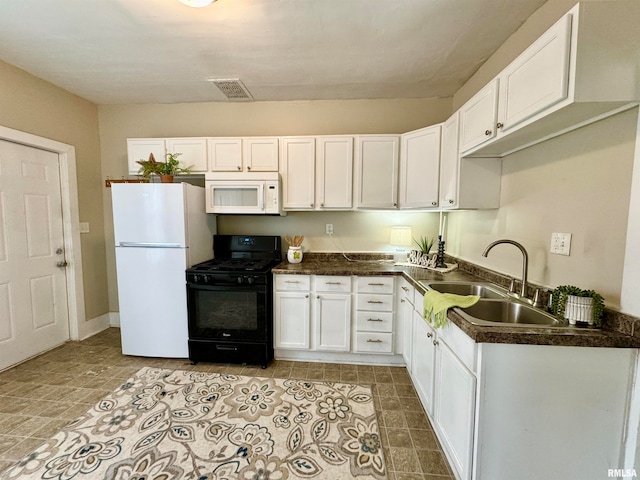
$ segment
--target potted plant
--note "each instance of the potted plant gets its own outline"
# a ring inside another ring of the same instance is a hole
[[[601,326],[601,319],[604,309],[604,301],[602,296],[598,293],[592,290],[584,290],[578,287],[570,285],[562,285],[552,291],[551,309],[553,314],[559,317],[567,319],[571,325],[582,324],[597,326]]]
[[[418,246],[418,250],[411,250],[409,257],[409,262],[416,264],[425,264],[428,260],[428,256],[433,245],[435,240],[433,237],[429,238],[424,236],[420,236],[418,241],[414,237],[413,239],[414,243]]]
[[[141,166],[138,172],[141,175],[145,178],[149,178],[151,174],[159,175],[162,183],[172,183],[175,175],[190,173],[191,167],[181,167],[177,158],[181,153],[166,153],[167,161],[165,162],[157,162],[151,153],[148,160],[140,160],[136,162]]]

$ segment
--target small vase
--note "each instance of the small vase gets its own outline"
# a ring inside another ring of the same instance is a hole
[[[173,175],[167,175],[159,174],[161,183],[173,183],[174,177]]]
[[[593,299],[590,297],[580,297],[572,295],[567,295],[565,306],[564,318],[568,320],[571,325],[576,325],[576,323],[583,324],[593,325]]]
[[[289,263],[293,263],[294,264],[299,263],[302,261],[303,257],[302,247],[298,247],[290,246],[287,253],[287,258]]]

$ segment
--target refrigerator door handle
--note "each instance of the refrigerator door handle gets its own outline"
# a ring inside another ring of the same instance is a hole
[[[120,242],[118,246],[122,247],[153,248],[184,248],[178,243],[166,243],[132,242]]]

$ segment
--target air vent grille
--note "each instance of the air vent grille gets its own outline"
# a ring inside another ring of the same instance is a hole
[[[238,79],[212,79],[211,82],[215,84],[228,99],[234,101],[250,101],[254,99],[242,82]]]

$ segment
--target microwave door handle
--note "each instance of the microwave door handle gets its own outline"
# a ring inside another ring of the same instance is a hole
[[[259,209],[260,211],[264,211],[265,207],[265,200],[264,195],[265,197],[265,191],[264,184],[261,184],[258,186],[259,190],[258,196],[259,200]]]

